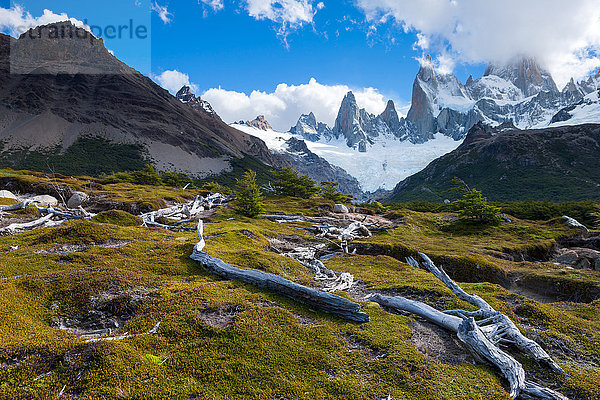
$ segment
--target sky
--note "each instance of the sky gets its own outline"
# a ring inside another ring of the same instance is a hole
[[[194,92],[210,102],[225,121],[246,120],[263,113],[277,130],[288,130],[302,113],[314,112],[318,119],[332,125],[344,94],[349,90],[354,90],[359,105],[374,113],[383,111],[387,99],[393,99],[399,111],[405,114],[410,104],[412,84],[419,67],[419,60],[426,54],[432,54],[438,71],[455,74],[463,83],[471,73],[476,78],[482,75],[487,62],[505,62],[518,55],[534,56],[549,69],[560,88],[573,76],[580,80],[600,65],[600,0],[594,0],[436,0],[124,0],[86,1],[64,0],[54,3],[38,0],[11,1],[0,0],[0,31],[16,36],[25,27],[69,18],[90,28],[97,36],[102,35],[109,50],[122,60],[174,93],[184,84],[189,84]],[[141,37],[107,37],[111,27],[130,22],[132,27],[143,26],[148,27],[148,35]]]

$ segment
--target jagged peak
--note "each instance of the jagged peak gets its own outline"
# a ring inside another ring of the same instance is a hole
[[[387,111],[396,111],[394,102],[391,99],[387,101],[386,107],[384,111],[384,114]]]
[[[245,125],[253,127],[262,130],[273,130],[273,129],[266,119],[264,115],[258,115],[254,120],[245,122]]]
[[[354,94],[352,91],[348,91],[344,97],[342,101],[342,104],[347,103],[352,103],[356,104],[356,99]]]
[[[473,84],[474,80],[473,76],[471,75],[470,74],[465,84],[465,86],[469,86]]]
[[[434,79],[436,75],[435,72],[432,58],[429,54],[420,60],[420,67],[419,71],[417,75],[422,81],[430,81]]]
[[[497,63],[493,62],[488,64],[484,73],[484,76],[494,75],[511,82],[522,91],[525,96],[530,96],[535,95],[542,91],[558,92],[558,89],[550,73],[539,63],[535,57],[520,55],[502,63]]]
[[[179,100],[186,103],[191,102],[197,100],[197,98],[191,91],[191,87],[187,85],[185,85],[176,93],[175,97]]]

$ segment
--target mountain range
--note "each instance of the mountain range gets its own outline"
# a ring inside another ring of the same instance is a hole
[[[360,107],[351,90],[342,99],[337,117],[331,128],[318,120],[313,112],[302,115],[288,133],[275,132],[262,114],[253,120],[226,124],[209,103],[193,94],[189,86],[184,86],[174,97],[152,81],[115,58],[99,39],[82,40],[75,36],[52,37],[46,33],[70,22],[41,26],[39,38],[25,34],[16,39],[0,34],[0,166],[93,175],[139,168],[150,162],[162,170],[183,172],[199,178],[233,175],[250,167],[266,171],[289,165],[318,181],[337,181],[342,191],[364,199],[363,192],[394,189],[391,198],[395,200],[430,198],[428,190],[437,198],[446,178],[461,166],[463,179],[485,173],[491,167],[481,160],[493,160],[498,168],[508,170],[530,159],[542,170],[552,174],[551,165],[529,153],[541,151],[565,173],[593,186],[597,180],[583,168],[569,168],[566,160],[575,157],[552,154],[561,141],[530,140],[556,132],[572,136],[573,143],[595,145],[592,125],[582,131],[568,126],[600,122],[600,72],[579,83],[572,78],[562,90],[558,89],[551,75],[532,58],[519,57],[508,63],[488,65],[483,76],[477,79],[470,77],[464,85],[453,75],[436,72],[431,57],[425,57],[414,81],[411,107],[406,116],[400,116],[392,99],[380,114],[373,114]],[[487,132],[487,141],[477,140],[482,149],[474,150],[472,137],[482,137],[481,132]],[[487,148],[507,148],[490,158]],[[502,164],[508,153],[518,162]],[[514,153],[510,146],[518,148],[527,158]],[[494,129],[512,132],[500,135]],[[451,158],[456,165],[443,164]]]
[[[413,83],[412,102],[406,117],[399,117],[393,101],[389,100],[384,111],[377,116],[359,107],[352,92],[347,93],[341,103],[337,117],[332,128],[316,120],[313,113],[302,115],[290,132],[302,136],[309,141],[328,141],[343,138],[348,146],[360,152],[366,152],[376,141],[389,140],[409,141],[414,144],[424,143],[433,139],[439,133],[457,140],[462,140],[468,130],[478,122],[483,122],[489,125],[497,125],[510,120],[517,127],[523,129],[545,127],[556,121],[552,119],[561,109],[575,105],[600,88],[600,69],[596,74],[581,82],[570,81],[562,90],[558,89],[550,73],[538,64],[534,58],[518,57],[506,64],[489,64],[483,76],[475,80],[471,75],[464,85],[452,74],[436,73],[431,56],[426,56]]]

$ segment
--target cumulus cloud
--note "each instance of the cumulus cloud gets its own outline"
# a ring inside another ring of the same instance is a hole
[[[258,20],[270,20],[280,25],[278,31],[278,35],[284,37],[288,34],[290,29],[295,29],[301,27],[306,24],[312,24],[313,18],[317,11],[323,8],[324,4],[320,2],[313,8],[313,0],[245,0],[248,14]]]
[[[15,5],[10,8],[0,8],[0,31],[1,31],[14,37],[17,37],[31,28],[38,26],[58,22],[69,21],[74,25],[89,30],[89,27],[87,26],[81,21],[74,18],[69,18],[66,13],[57,14],[47,9],[44,10],[42,15],[38,17],[33,17],[30,13],[25,11],[23,7],[19,5]]]
[[[378,23],[392,18],[402,26],[405,31],[414,31],[419,34],[416,46],[441,51],[447,50],[455,60],[470,63],[495,61],[505,62],[518,55],[532,55],[548,67],[560,85],[564,84],[572,75],[580,79],[600,64],[600,7],[597,0],[574,0],[567,2],[563,0],[493,0],[488,1],[476,0],[355,0],[357,5],[365,14],[371,23]]]
[[[342,100],[344,96],[349,90],[353,90],[359,107],[365,108],[370,112],[380,114],[385,108],[387,98],[376,89],[368,88],[352,89],[345,85],[322,85],[313,78],[306,84],[294,85],[279,84],[273,92],[254,91],[249,94],[217,88],[210,89],[204,92],[201,97],[205,100],[209,101],[217,113],[227,122],[253,119],[258,115],[264,115],[275,130],[286,131],[295,124],[301,114],[313,112],[318,120],[332,126],[334,122]]]
[[[152,11],[156,12],[164,24],[169,24],[172,20],[173,14],[169,12],[167,6],[162,6],[160,5],[156,2],[154,2],[151,7]]]
[[[170,93],[175,94],[184,86],[189,86],[194,93],[198,90],[198,86],[190,82],[189,75],[176,70],[166,70],[160,74],[152,76],[153,80],[159,84],[162,87],[170,92]]]

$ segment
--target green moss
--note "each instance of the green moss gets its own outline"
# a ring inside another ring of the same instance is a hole
[[[110,210],[108,211],[104,211],[93,217],[91,221],[102,223],[108,223],[120,226],[140,226],[142,222],[141,218],[121,210]]]
[[[362,302],[362,309],[372,317],[368,324],[353,324],[250,284],[221,280],[188,258],[197,239],[195,232],[178,233],[140,227],[138,219],[122,212],[108,211],[89,221],[72,221],[60,227],[41,229],[0,239],[0,398],[56,398],[64,387],[63,396],[96,399],[116,398],[289,399],[452,399],[507,399],[505,383],[494,369],[480,365],[444,363],[420,352],[413,342],[412,318],[383,311],[376,303]],[[573,292],[600,282],[599,272],[570,270],[547,263],[517,262],[495,257],[491,253],[543,255],[557,238],[574,232],[560,223],[545,224],[518,220],[472,233],[443,230],[452,214],[433,214],[398,209],[404,224],[355,243],[362,255],[339,256],[325,261],[328,268],[352,273],[366,292],[374,290],[420,299],[438,308],[468,308],[431,274],[405,264],[405,257],[423,250],[462,282],[465,290],[477,294],[529,332],[536,332],[544,347],[568,346],[589,359],[600,356],[600,314],[598,303],[584,304],[571,303],[543,304],[511,293],[495,283],[518,273],[526,279],[546,280]],[[235,216],[227,209],[221,209],[205,223],[206,252],[236,266],[272,272],[306,285],[317,285],[307,267],[270,249],[269,239],[293,235],[315,240],[309,232],[292,225]],[[134,311],[123,329],[131,334],[146,333],[160,321],[156,335],[136,335],[121,341],[92,343],[51,326],[54,317],[81,315],[95,309],[100,296],[116,296],[110,307],[117,314]],[[567,352],[557,357],[570,375],[560,378],[524,359],[529,370],[557,385],[560,391],[574,398],[594,399],[600,397],[598,366],[584,365]],[[193,194],[162,187],[119,184],[95,186],[95,190],[114,199],[157,206],[166,198],[182,199]],[[321,199],[267,198],[266,211],[320,215],[332,204]],[[48,177],[7,170],[1,176],[30,184],[46,184]],[[133,308],[128,303],[134,291],[143,290],[143,299]],[[84,187],[86,180],[58,178],[61,183]]]

